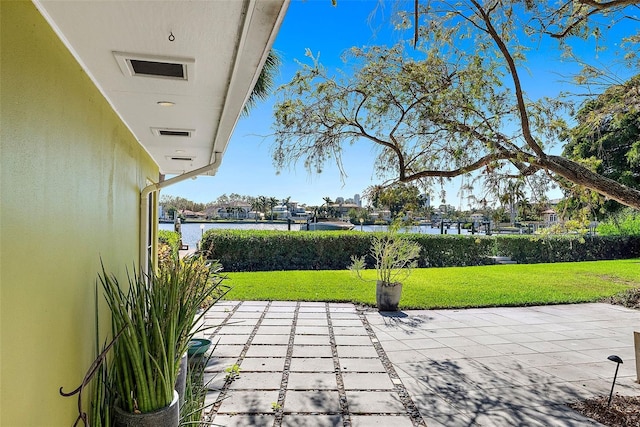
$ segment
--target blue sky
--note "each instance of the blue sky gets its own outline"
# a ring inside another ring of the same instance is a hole
[[[183,197],[201,203],[213,201],[223,194],[237,193],[242,195],[275,197],[281,199],[289,197],[294,201],[311,205],[321,205],[325,196],[350,198],[357,193],[361,194],[368,187],[379,182],[373,171],[374,156],[371,145],[365,142],[345,148],[343,160],[347,176],[343,183],[335,166],[327,164],[321,174],[309,175],[302,164],[298,164],[294,169],[282,171],[278,176],[272,163],[270,151],[273,115],[272,111],[274,100],[270,99],[257,105],[248,117],[242,117],[237,125],[217,174],[213,177],[202,177],[173,185],[163,190],[161,194]],[[281,54],[283,62],[277,78],[277,85],[287,83],[298,67],[296,60],[305,62],[305,49],[309,49],[315,54],[320,54],[320,59],[325,67],[343,67],[340,57],[345,50],[353,46],[380,44],[392,44],[407,35],[392,30],[388,22],[393,10],[394,0],[381,4],[376,0],[338,0],[338,7],[333,7],[330,0],[292,0],[274,46]],[[530,57],[537,60],[529,65],[531,76],[536,78],[535,84],[528,85],[525,77],[525,87],[531,90],[530,95],[534,97],[544,95],[547,90],[555,95],[559,77],[556,73],[561,67],[551,64],[542,52]],[[453,182],[447,189],[447,203],[458,206],[457,183]],[[412,1],[401,3],[406,7],[411,7]],[[440,204],[441,200],[437,198],[432,203]],[[558,192],[549,197],[560,197]]]

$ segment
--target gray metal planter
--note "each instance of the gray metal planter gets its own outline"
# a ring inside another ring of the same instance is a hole
[[[376,302],[379,311],[398,311],[398,305],[401,297],[402,289],[402,284],[400,283],[388,285],[381,281],[377,281],[376,290]]]
[[[145,413],[129,413],[119,408],[116,403],[114,407],[114,415],[115,427],[178,427],[180,418],[179,409],[179,394],[174,390],[174,397],[171,403],[168,407],[160,409],[156,411]]]

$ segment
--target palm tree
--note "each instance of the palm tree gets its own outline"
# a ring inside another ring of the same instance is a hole
[[[278,203],[278,199],[274,197],[271,197],[267,199],[267,203],[270,209],[271,213],[271,219],[273,222],[273,209]]]
[[[330,205],[333,203],[330,197],[327,196],[323,198],[323,200],[325,203],[325,209],[326,215],[328,218],[330,210]]]
[[[282,205],[285,206],[287,211],[291,210],[290,209],[290,202],[291,196],[285,197],[287,198],[282,199]]]
[[[259,204],[261,211],[265,216],[266,217],[267,208],[268,202],[267,204],[268,198],[264,196],[259,196],[258,199]]]
[[[505,191],[500,198],[502,203],[508,205],[510,213],[510,217],[511,225],[515,225],[516,206],[520,200],[524,199],[526,196],[524,192],[524,181],[520,179],[508,181]]]
[[[257,198],[253,200],[251,204],[251,208],[255,213],[255,220],[257,223],[258,219],[258,211],[259,213],[262,209],[263,204],[260,199],[261,198]]]
[[[253,109],[257,103],[258,100],[265,100],[272,94],[274,87],[275,75],[282,61],[278,52],[272,49],[269,53],[257,81],[244,106],[242,113],[243,116],[248,116],[251,109]]]

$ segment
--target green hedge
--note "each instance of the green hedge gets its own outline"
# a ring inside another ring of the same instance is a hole
[[[351,257],[367,255],[374,233],[344,232],[316,232],[241,230],[209,230],[203,235],[202,246],[210,259],[219,259],[227,271],[313,270],[325,270],[346,269],[351,263]],[[509,256],[519,263],[539,263],[631,258],[640,256],[640,237],[584,236],[555,236],[542,238],[509,235],[479,236],[405,234],[422,245],[418,267],[473,266],[493,263],[492,255]],[[369,267],[372,260],[368,259]]]
[[[351,263],[351,257],[367,255],[374,233],[340,232],[301,232],[238,230],[209,230],[204,234],[202,247],[210,259],[219,259],[227,271],[311,270],[325,270],[346,269]],[[454,235],[437,236],[420,234],[407,234],[407,237],[420,243],[423,249],[419,261],[419,267],[428,267],[482,265],[492,262],[487,258],[492,254],[493,239],[484,237],[472,238]],[[370,257],[367,264],[372,265]]]
[[[177,257],[179,252],[180,242],[180,235],[178,232],[166,230],[158,230],[158,242],[166,244],[171,248],[171,252],[173,256]]]
[[[640,237],[618,236],[558,236],[539,238],[528,236],[495,236],[495,242],[496,254],[509,256],[515,261],[526,264],[539,263],[566,262],[606,260],[631,258],[640,256]]]

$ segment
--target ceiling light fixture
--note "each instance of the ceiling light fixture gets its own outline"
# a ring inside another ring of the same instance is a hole
[[[175,103],[170,101],[159,101],[156,103],[160,106],[165,107],[170,107],[175,105]]]

